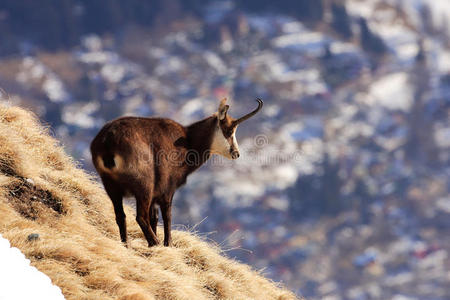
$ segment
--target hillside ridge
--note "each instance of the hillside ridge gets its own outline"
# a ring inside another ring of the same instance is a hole
[[[11,245],[20,249],[36,268],[50,277],[53,283],[61,288],[66,299],[280,299],[298,299],[293,293],[268,280],[248,266],[222,256],[219,248],[204,241],[190,232],[173,231],[173,247],[147,247],[140,230],[135,221],[130,207],[126,208],[130,248],[123,247],[119,240],[112,205],[99,183],[82,169],[65,153],[58,141],[49,135],[49,129],[43,126],[33,114],[21,108],[0,105],[0,233],[10,241]],[[29,239],[30,234],[39,234],[38,238]]]

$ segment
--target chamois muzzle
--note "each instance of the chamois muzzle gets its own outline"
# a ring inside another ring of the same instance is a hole
[[[235,126],[248,119],[255,115],[263,106],[263,102],[260,98],[256,98],[256,100],[258,103],[258,107],[253,111],[234,121],[234,124]]]

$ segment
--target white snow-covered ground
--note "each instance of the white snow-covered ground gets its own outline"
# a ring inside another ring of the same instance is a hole
[[[413,100],[412,90],[410,85],[408,82],[408,74],[405,72],[399,72],[397,73],[389,74],[376,81],[371,85],[367,99],[367,102],[372,105],[380,105],[388,109],[408,111],[409,110]]]
[[[59,287],[53,285],[49,277],[32,266],[30,265],[30,261],[23,255],[19,249],[10,246],[10,242],[0,235],[0,300],[27,300],[31,299],[36,300],[56,300],[65,299]]]
[[[448,22],[450,19],[450,1],[446,0],[423,0],[423,3],[429,5],[434,17],[433,22],[436,24],[434,25],[442,28],[446,27],[448,31],[449,28],[450,30],[450,23]]]

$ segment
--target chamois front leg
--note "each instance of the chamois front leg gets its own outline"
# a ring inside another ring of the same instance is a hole
[[[164,246],[169,246],[171,243],[171,213],[172,201],[173,193],[171,193],[171,195],[160,204],[162,217],[163,218],[164,226]]]

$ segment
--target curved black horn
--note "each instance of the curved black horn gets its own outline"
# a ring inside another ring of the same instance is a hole
[[[263,106],[263,102],[260,98],[256,98],[256,100],[258,103],[258,107],[253,111],[249,113],[234,121],[234,124],[237,125],[242,122],[248,119],[256,114]]]

